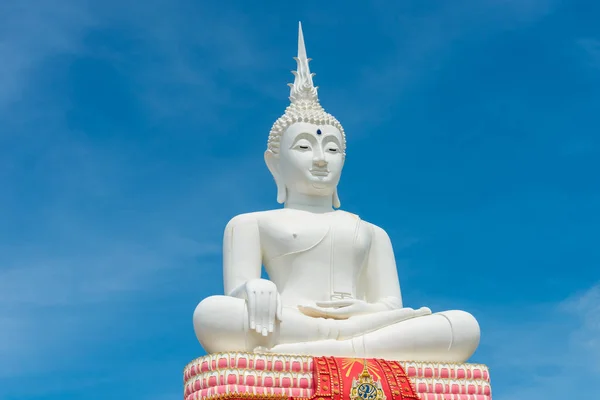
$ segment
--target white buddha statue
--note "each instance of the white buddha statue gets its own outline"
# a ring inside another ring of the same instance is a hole
[[[448,362],[464,362],[473,354],[479,344],[480,330],[475,317],[463,311],[449,311],[432,314],[429,308],[412,309],[403,306],[394,254],[389,237],[383,229],[361,219],[356,215],[341,210],[337,189],[345,159],[346,143],[342,125],[320,105],[309,68],[300,25],[297,64],[290,97],[291,104],[272,127],[265,156],[265,161],[277,184],[277,200],[285,206],[281,209],[237,215],[225,228],[223,259],[225,295],[206,298],[196,308],[193,318],[197,338],[207,352],[265,352],[283,354]],[[261,279],[261,268],[264,264],[269,280]]]

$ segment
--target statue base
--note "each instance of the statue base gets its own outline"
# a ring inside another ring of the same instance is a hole
[[[491,400],[491,388],[488,368],[484,365],[464,363],[438,363],[409,361],[395,362],[377,359],[363,359],[239,353],[210,354],[192,361],[184,370],[184,400],[299,399],[339,400]]]

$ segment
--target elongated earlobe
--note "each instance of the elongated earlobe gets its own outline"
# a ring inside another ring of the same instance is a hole
[[[286,202],[287,198],[287,191],[286,186],[282,183],[278,182],[277,178],[276,180],[277,188],[277,201],[279,204],[283,204]]]
[[[284,204],[287,199],[287,190],[285,185],[282,181],[279,172],[278,163],[279,161],[278,156],[268,149],[264,154],[264,158],[268,168],[272,175],[274,179],[277,186],[277,203]]]
[[[341,205],[338,193],[338,189],[336,188],[333,195],[333,204],[332,204],[334,208],[340,208]]]

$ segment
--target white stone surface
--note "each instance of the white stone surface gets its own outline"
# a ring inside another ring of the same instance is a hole
[[[300,26],[296,78],[291,86],[290,105],[271,130],[265,160],[277,184],[277,198],[284,208],[235,216],[226,226],[224,238],[224,279],[225,295],[206,298],[196,308],[193,319],[196,336],[207,352],[251,351],[320,356],[373,357],[398,360],[465,362],[478,347],[480,333],[478,323],[472,315],[462,311],[448,311],[434,314],[427,308],[414,309],[403,307],[400,287],[392,245],[386,231],[352,214],[338,209],[340,204],[337,188],[343,169],[346,143],[342,125],[320,106],[308,64],[302,31]],[[271,280],[260,279],[263,264]]]

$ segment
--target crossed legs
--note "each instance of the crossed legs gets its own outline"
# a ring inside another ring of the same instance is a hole
[[[295,308],[284,307],[281,322],[276,325],[276,331],[265,337],[249,329],[245,300],[226,296],[214,296],[201,301],[194,313],[194,328],[199,341],[207,352],[251,352],[260,347],[271,353],[366,358],[383,358],[393,360],[408,360],[450,362],[464,362],[470,357],[478,346],[480,331],[476,320],[468,313],[461,311],[453,311],[431,314],[428,309],[400,309],[353,317],[346,320],[335,320],[308,317]]]

